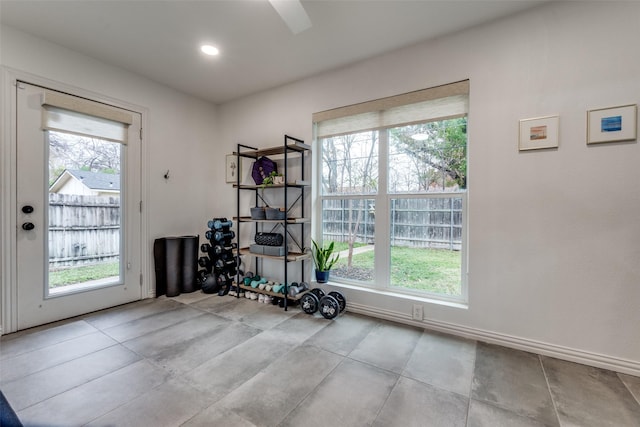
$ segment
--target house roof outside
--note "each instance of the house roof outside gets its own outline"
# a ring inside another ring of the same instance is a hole
[[[55,192],[57,188],[62,186],[70,177],[77,179],[90,189],[97,191],[105,191],[120,192],[120,174],[111,174],[79,170],[66,169],[56,180],[50,187],[50,190]]]

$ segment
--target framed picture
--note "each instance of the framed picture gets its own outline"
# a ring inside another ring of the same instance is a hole
[[[520,120],[519,151],[553,148],[559,147],[559,115]]]
[[[637,105],[630,105],[590,110],[587,113],[587,144],[592,144],[635,140],[637,137]]]
[[[241,162],[238,162],[238,157],[234,154],[227,154],[226,157],[226,183],[238,183],[238,177],[241,173]]]

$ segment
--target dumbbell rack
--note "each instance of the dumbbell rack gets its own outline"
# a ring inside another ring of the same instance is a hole
[[[233,277],[238,274],[238,260],[233,250],[237,247],[233,241],[236,235],[231,229],[233,223],[226,218],[215,218],[207,222],[208,229],[205,234],[206,239],[210,242],[201,245],[200,250],[206,254],[198,259],[198,263],[201,268],[198,273],[197,279],[204,292],[211,293],[217,292],[220,295],[224,295],[229,292]]]
[[[306,192],[309,188],[309,182],[305,180],[305,155],[310,154],[311,147],[302,140],[284,134],[284,141],[282,145],[265,149],[261,149],[237,143],[236,157],[237,165],[241,164],[242,159],[249,159],[256,160],[263,156],[277,156],[281,161],[284,184],[278,184],[267,186],[243,183],[241,175],[237,174],[237,180],[233,187],[237,190],[237,215],[234,219],[237,223],[237,232],[236,239],[239,255],[245,257],[254,257],[256,266],[256,273],[260,272],[262,262],[283,262],[283,274],[284,294],[280,294],[243,285],[241,276],[236,275],[236,283],[241,289],[264,294],[283,299],[286,312],[289,300],[299,300],[303,295],[289,296],[289,285],[292,280],[289,276],[288,264],[292,262],[301,262],[299,282],[304,281],[305,269],[305,261],[310,258],[309,252],[305,250],[305,241],[310,231],[310,220],[305,214],[304,200]],[[265,226],[281,227],[284,235],[284,256],[278,256],[253,253],[240,241],[241,227],[247,225],[253,225],[253,236]],[[241,192],[253,192],[255,201],[254,207],[267,205],[264,198],[260,195],[260,191],[282,191],[286,214],[283,220],[257,220],[241,214],[248,210],[249,206],[241,206]],[[293,179],[290,169],[292,156],[298,156],[300,165],[300,179]],[[296,196],[293,201],[288,200],[290,188],[297,192]],[[298,213],[294,217],[291,210],[296,207]],[[290,243],[296,250],[289,250]]]

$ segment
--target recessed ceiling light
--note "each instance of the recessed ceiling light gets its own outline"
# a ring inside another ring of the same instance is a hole
[[[200,50],[204,53],[208,55],[214,56],[219,54],[219,49],[211,45],[202,45],[200,48]]]

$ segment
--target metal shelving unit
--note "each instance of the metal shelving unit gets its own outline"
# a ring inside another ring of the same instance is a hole
[[[251,291],[284,298],[284,309],[287,310],[289,300],[298,300],[302,294],[292,297],[288,296],[289,276],[288,263],[293,262],[302,262],[299,281],[304,281],[305,267],[305,261],[310,259],[310,255],[305,249],[304,242],[310,231],[310,221],[305,210],[304,201],[306,192],[310,186],[305,170],[305,156],[310,154],[311,147],[302,140],[284,134],[283,145],[261,149],[237,143],[237,165],[244,158],[256,160],[263,156],[279,156],[283,163],[282,173],[284,177],[284,184],[279,184],[266,186],[242,184],[240,174],[234,187],[237,191],[237,214],[234,220],[237,224],[236,237],[238,252],[239,256],[253,257],[256,261],[256,274],[261,271],[263,262],[282,262],[283,266],[284,288],[284,295],[249,287],[242,285],[240,277],[236,275],[236,282],[240,288]],[[254,229],[253,235],[266,225],[282,228],[284,239],[284,256],[276,256],[252,253],[246,245],[241,244],[241,229],[242,225],[253,225]],[[264,198],[260,195],[260,191],[267,192],[282,191],[286,213],[286,219],[278,220],[255,220],[249,216],[241,216],[242,209],[241,192],[255,192],[255,206],[266,205]],[[290,163],[292,156],[298,156],[300,160],[300,179],[295,179],[291,176]],[[289,214],[294,207],[298,207],[301,215],[293,217]],[[294,189],[297,193],[293,201],[289,199],[289,189]],[[289,251],[289,242],[296,247],[295,251]]]

